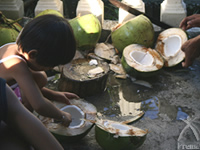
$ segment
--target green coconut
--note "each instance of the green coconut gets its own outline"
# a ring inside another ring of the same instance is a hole
[[[143,15],[140,15],[136,17],[120,25],[121,24],[117,25],[113,30],[112,28],[111,36],[112,42],[115,48],[122,54],[123,51],[125,47],[131,44],[139,44],[143,45],[147,47],[152,47],[154,43],[154,30],[153,26],[151,22],[148,18]]]
[[[18,37],[18,35],[22,28],[17,22],[7,18],[1,13],[3,12],[0,12],[0,46],[1,46],[7,43],[14,42],[15,42],[17,37]]]
[[[158,36],[155,49],[158,51],[163,58],[165,62],[164,65],[166,67],[171,67],[176,65],[183,61],[185,57],[185,53],[181,50],[181,45],[182,47],[183,43],[187,41],[188,39],[186,32],[179,28],[172,28],[165,30],[158,35],[160,36]]]
[[[64,17],[59,11],[51,9],[47,9],[41,12],[37,15],[36,14],[35,18],[43,15],[51,14],[56,15],[62,17]]]
[[[101,147],[105,150],[134,150],[139,147],[143,144],[146,138],[148,131],[143,130],[133,126],[124,124],[119,122],[108,120],[99,120],[96,122],[95,131],[95,136],[96,140]]]
[[[90,50],[94,48],[99,39],[101,35],[101,25],[97,17],[92,14],[88,14],[86,15],[77,17],[69,21],[69,22],[72,27],[75,37],[77,44],[77,48],[80,50]]]
[[[137,44],[131,44],[124,49],[123,54],[121,61],[123,67],[127,74],[129,74],[135,77],[149,77],[154,75],[163,67],[164,63],[164,61],[160,54],[155,50],[150,48],[145,48],[147,47]]]
[[[70,100],[71,105],[66,105],[62,103],[55,102],[54,104],[60,109],[63,111],[70,113],[72,117],[72,121],[69,126],[70,127],[65,127],[59,122],[55,121],[55,120],[40,116],[38,116],[39,118],[44,124],[47,128],[59,141],[63,141],[69,143],[78,141],[85,137],[92,128],[94,125],[94,123],[87,121],[84,120],[93,120],[95,121],[97,111],[95,106],[92,104],[82,99],[78,99],[80,100]]]

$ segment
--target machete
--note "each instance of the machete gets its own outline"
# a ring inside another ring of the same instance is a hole
[[[145,16],[151,20],[151,22],[161,27],[162,28],[166,29],[171,28],[173,27],[165,23],[153,18],[153,17],[150,16],[145,13],[141,12],[138,10],[128,5],[117,0],[109,0],[110,2],[111,3],[115,6],[119,8],[121,8],[126,11],[136,16],[143,14]]]

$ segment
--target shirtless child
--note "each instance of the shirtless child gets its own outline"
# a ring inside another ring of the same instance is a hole
[[[44,87],[47,83],[47,79],[44,71],[51,69],[58,65],[65,64],[71,61],[75,54],[76,48],[76,44],[72,29],[66,19],[53,15],[45,15],[36,18],[31,21],[24,27],[17,40],[16,43],[9,43],[1,47],[0,48],[0,77],[6,80],[8,85],[13,85],[17,83],[18,87],[18,93],[20,93],[22,102],[30,111],[34,110],[41,115],[55,119],[61,121],[64,126],[69,126],[71,119],[71,115],[68,113],[62,111],[55,107],[50,100],[53,100],[69,104],[69,99],[74,98],[78,98],[78,96],[72,93],[55,91],[48,89]]]

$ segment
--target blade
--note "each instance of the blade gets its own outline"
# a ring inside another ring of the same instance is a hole
[[[119,8],[121,8],[126,11],[136,16],[143,14],[145,16],[151,20],[151,22],[165,29],[172,28],[172,26],[158,20],[157,20],[150,16],[142,12],[141,12],[138,10],[128,5],[117,0],[109,0],[113,5]]]

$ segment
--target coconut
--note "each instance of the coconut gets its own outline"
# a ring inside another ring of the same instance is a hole
[[[116,55],[116,50],[115,52],[114,46],[108,43],[97,43],[95,49],[94,48],[94,53],[101,58],[112,61],[115,55]]]
[[[92,104],[82,99],[78,99],[80,100],[70,100],[71,105],[66,105],[62,103],[54,102],[54,103],[57,107],[63,111],[70,113],[72,117],[72,121],[68,127],[63,126],[60,122],[58,122],[53,119],[48,118],[40,116],[38,116],[39,118],[44,124],[47,128],[59,141],[70,142],[76,142],[86,136],[89,131],[91,130],[94,125],[94,123],[87,121],[84,120],[93,120],[95,121],[97,111],[95,106]]]
[[[94,48],[99,39],[101,35],[101,25],[97,17],[92,14],[86,14],[88,15],[79,16],[69,21],[69,22],[72,27],[75,37],[77,44],[77,48],[80,50],[90,50]]]
[[[185,57],[185,55],[183,51],[181,49],[182,44],[188,40],[187,35],[182,29],[178,28],[171,28],[166,30],[165,30],[159,34],[156,44],[156,46],[155,48],[160,54],[164,59],[165,61],[164,66],[167,67],[171,67],[176,65],[183,61]]]
[[[69,128],[79,128],[84,125],[85,114],[78,106],[74,105],[68,105],[60,109],[63,111],[70,113],[72,117],[72,121],[69,126]]]
[[[95,131],[95,136],[96,140],[101,147],[105,150],[132,150],[137,148],[141,146],[144,142],[146,138],[146,136],[148,132],[146,131],[133,126],[124,124],[119,122],[108,120],[99,120],[96,122]]]
[[[0,12],[0,46],[1,46],[7,43],[14,42],[16,41],[16,37],[17,38],[19,33],[22,28],[17,22],[7,18],[1,13],[3,12]]]
[[[154,75],[157,72],[163,67],[164,63],[164,61],[160,55],[156,50],[149,48],[145,48],[147,47],[137,44],[131,44],[124,49],[122,59],[122,65],[123,67],[126,72],[127,73],[135,77],[145,77]]]
[[[113,28],[111,32],[111,36],[112,42],[115,48],[121,53],[122,53],[125,47],[131,44],[139,44],[143,45],[147,47],[152,47],[154,43],[154,30],[153,26],[151,22],[148,18],[143,15],[140,15],[120,25],[119,23],[115,28]]]
[[[58,86],[59,91],[66,91],[75,93],[81,97],[86,98],[84,97],[93,96],[99,94],[105,91],[107,83],[107,81],[109,73],[109,67],[108,63],[102,61],[98,61],[95,59],[79,58],[81,59],[75,59],[69,63],[63,66],[61,76],[59,81]]]
[[[37,15],[36,14],[35,18],[43,15],[51,14],[56,15],[62,17],[64,17],[59,11],[51,9],[47,9],[41,12]]]

